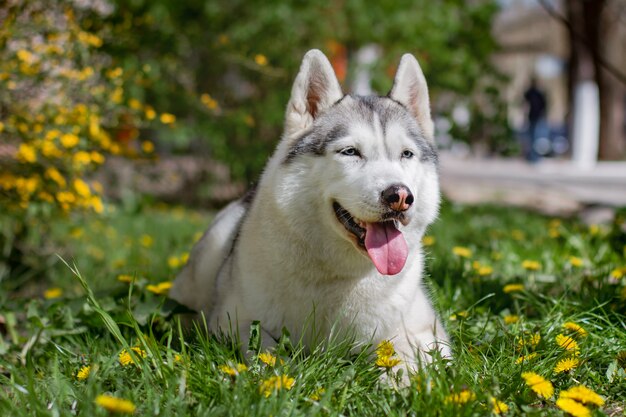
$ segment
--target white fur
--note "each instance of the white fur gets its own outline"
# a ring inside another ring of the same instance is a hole
[[[234,203],[219,214],[212,228],[194,250],[188,265],[177,279],[170,295],[180,302],[207,314],[212,331],[237,328],[245,344],[251,322],[258,319],[264,331],[264,344],[269,345],[285,326],[296,341],[301,337],[306,346],[312,347],[330,334],[332,329],[353,333],[363,342],[377,343],[389,338],[410,368],[415,368],[420,359],[429,360],[425,352],[437,348],[446,356],[450,355],[445,333],[422,286],[423,255],[420,242],[427,225],[436,218],[440,196],[435,164],[399,157],[405,149],[419,151],[400,123],[386,125],[386,135],[376,117],[373,124],[349,120],[347,134],[331,143],[325,155],[303,155],[284,162],[297,137],[327,111],[350,111],[354,99],[348,96],[333,108],[334,103],[342,97],[338,82],[325,56],[318,50],[307,53],[293,87],[292,96],[287,108],[285,134],[262,176],[254,200],[246,213],[241,203]],[[410,254],[403,270],[395,276],[382,276],[361,248],[357,246],[337,219],[331,204],[336,200],[355,217],[365,221],[379,221],[381,191],[395,183],[405,183],[415,196],[415,202],[407,212],[408,224],[401,226]],[[428,139],[432,141],[432,131],[425,80],[414,57],[406,54],[402,59],[391,96],[409,109]],[[363,154],[362,158],[345,156],[337,152],[349,146],[357,147]],[[315,115],[308,111],[311,97],[317,98]]]

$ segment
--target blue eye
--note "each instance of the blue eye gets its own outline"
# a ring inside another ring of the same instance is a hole
[[[341,155],[350,156],[356,156],[360,157],[361,155],[359,151],[356,148],[352,147],[348,147],[343,149],[339,152]]]
[[[415,155],[414,154],[412,151],[408,150],[404,150],[402,153],[402,157],[405,158],[411,158]]]

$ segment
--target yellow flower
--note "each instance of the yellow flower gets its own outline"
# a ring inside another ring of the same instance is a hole
[[[293,387],[295,383],[295,379],[290,377],[286,375],[279,375],[281,376],[274,375],[267,379],[262,381],[260,388],[260,393],[262,393],[265,397],[269,397],[273,392],[278,391],[282,389],[289,390]]]
[[[96,404],[102,407],[108,411],[114,413],[114,412],[119,413],[132,414],[135,412],[136,408],[134,404],[131,401],[114,397],[109,395],[98,395],[95,401]]]
[[[552,383],[541,376],[533,372],[524,372],[521,376],[525,381],[528,386],[539,396],[546,399],[552,397],[554,393],[554,389]]]
[[[519,316],[515,315],[506,315],[505,317],[504,315],[504,320],[505,324],[513,324],[518,322],[519,320]]]
[[[150,235],[144,234],[140,237],[140,244],[145,247],[147,248],[152,246],[154,242],[154,240]]]
[[[156,118],[156,111],[150,106],[146,106],[145,109],[145,115],[147,120],[152,120]]]
[[[124,349],[120,352],[119,357],[119,361],[122,366],[126,366],[130,364],[134,364],[135,363],[132,357],[129,352],[125,349]],[[146,352],[142,349],[140,347],[136,346],[137,347],[132,347],[131,350],[138,356],[144,358],[147,356]]]
[[[265,353],[260,353],[258,356],[259,360],[260,360],[267,365],[272,367],[275,366],[276,362],[276,357],[268,352],[263,352]]]
[[[44,175],[49,178],[56,183],[59,187],[64,188],[67,184],[65,179],[62,175],[57,169],[53,167],[48,167],[50,168],[47,168]]]
[[[436,241],[435,237],[433,236],[424,236],[422,239],[422,245],[425,246],[432,246]]]
[[[524,290],[525,289],[523,284],[508,284],[503,287],[503,291],[504,293],[519,292]]]
[[[563,348],[569,351],[570,351],[576,355],[580,355],[580,350],[577,342],[572,338],[568,336],[562,335],[564,334],[560,334],[556,336],[555,340],[558,345]]]
[[[576,323],[572,322],[565,322],[562,327],[573,332],[582,337],[588,336],[587,335],[587,331],[581,326]]]
[[[559,397],[556,402],[557,407],[558,407],[570,415],[576,417],[590,417],[591,413],[589,409],[583,405],[571,399]]]
[[[473,401],[476,397],[474,393],[464,388],[460,393],[454,393],[449,395],[445,397],[444,401],[447,403],[451,402],[458,404],[464,404],[470,401]]]
[[[160,115],[160,119],[161,123],[166,124],[172,124],[176,121],[176,117],[172,114],[168,113],[163,113]]]
[[[267,57],[262,54],[259,54],[255,55],[254,59],[257,65],[261,66],[265,66],[268,64],[268,60]]]
[[[73,185],[76,192],[79,196],[86,199],[90,197],[91,196],[91,192],[89,186],[81,179],[78,178],[73,181]]]
[[[17,157],[19,161],[30,163],[34,163],[37,159],[37,155],[34,147],[30,145],[22,143],[19,148],[17,153]]]
[[[166,295],[169,291],[171,288],[173,284],[172,282],[161,282],[161,283],[154,285],[148,285],[147,284],[146,289],[151,292],[158,295]]]
[[[200,98],[202,103],[210,110],[215,110],[218,106],[218,102],[214,99],[208,94],[204,93],[205,94],[202,94]]]
[[[180,260],[182,264],[186,264],[189,258],[189,253],[187,252],[185,252],[180,255]]]
[[[562,359],[555,365],[554,372],[558,374],[559,373],[567,372],[577,367],[580,363],[579,359],[574,357],[573,357]]]
[[[569,263],[574,267],[582,267],[584,263],[582,259],[578,257],[572,256],[569,259]]]
[[[136,110],[140,110],[142,107],[142,105],[140,101],[134,98],[131,98],[128,103],[130,108]]]
[[[382,340],[378,345],[376,349],[376,353],[378,357],[387,357],[395,355],[395,349],[392,342],[388,340]]]
[[[246,371],[248,369],[246,365],[241,363],[239,363],[234,367],[227,365],[220,365],[219,368],[220,370],[228,375],[233,376],[235,376],[242,372]]]
[[[148,153],[152,153],[154,150],[154,145],[152,142],[148,141],[143,141],[141,145],[143,152]]]
[[[169,256],[167,262],[169,267],[173,269],[177,268],[181,265],[180,260],[178,257],[174,256]]]
[[[612,278],[616,279],[620,279],[626,275],[626,266],[623,266],[625,267],[617,268],[611,271],[610,276]]]
[[[60,139],[62,146],[68,149],[71,148],[75,147],[79,143],[79,139],[76,135],[68,133],[62,135]]]
[[[522,267],[527,270],[534,271],[538,270],[541,268],[541,264],[539,262],[531,260],[524,260],[522,263]]]
[[[493,410],[492,408],[493,413],[499,415],[507,412],[509,408],[507,404],[492,397],[490,400],[493,406]]]
[[[91,371],[91,366],[89,365],[85,366],[83,366],[76,374],[76,378],[80,381],[87,379]]]
[[[537,357],[537,353],[535,352],[533,352],[527,355],[523,355],[516,360],[516,364],[521,364],[521,363],[530,361]]]
[[[375,363],[376,365],[377,366],[385,368],[392,368],[400,363],[402,361],[398,358],[397,358],[390,356],[378,356],[378,357]]]
[[[513,231],[512,229],[511,235],[514,240],[521,241],[525,239],[525,235],[524,232],[518,229],[514,229]]]
[[[472,256],[472,251],[468,248],[466,247],[456,246],[452,248],[453,254],[454,254],[460,257],[469,258]]]
[[[493,268],[489,266],[485,265],[481,265],[477,270],[479,276],[485,276],[489,275],[493,273]]]
[[[327,391],[323,388],[318,388],[314,393],[309,396],[310,399],[314,401],[318,401],[322,398],[320,397]]]
[[[61,288],[55,287],[53,288],[47,289],[44,293],[44,298],[47,299],[54,299],[62,297],[63,291]]]
[[[121,274],[117,276],[117,280],[121,282],[127,283],[131,283],[133,281],[133,277],[131,275]]]
[[[599,406],[604,405],[605,401],[603,398],[592,390],[582,385],[578,385],[567,390],[560,392],[560,398],[565,398],[575,400],[581,402],[585,404],[593,404]]]

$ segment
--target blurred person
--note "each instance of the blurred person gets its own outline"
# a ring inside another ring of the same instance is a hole
[[[539,139],[540,130],[546,116],[547,103],[545,93],[537,86],[537,80],[534,76],[531,80],[529,88],[524,92],[524,98],[527,104],[528,112],[528,127],[527,142],[524,150],[525,152],[525,158],[530,162],[536,162],[539,160],[540,156],[536,149],[537,140]]]

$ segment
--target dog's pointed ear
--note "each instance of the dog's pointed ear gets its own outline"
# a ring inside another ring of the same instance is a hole
[[[310,126],[318,115],[343,97],[343,93],[333,69],[326,56],[320,50],[314,49],[307,52],[303,59],[299,72],[293,84],[291,97],[286,110],[285,127],[285,135],[288,137]]]
[[[430,108],[427,84],[424,75],[418,62],[413,55],[407,53],[402,56],[397,70],[392,88],[388,95],[392,99],[397,101],[405,106],[415,118],[426,136],[428,140],[434,140],[434,127],[430,112]]]

